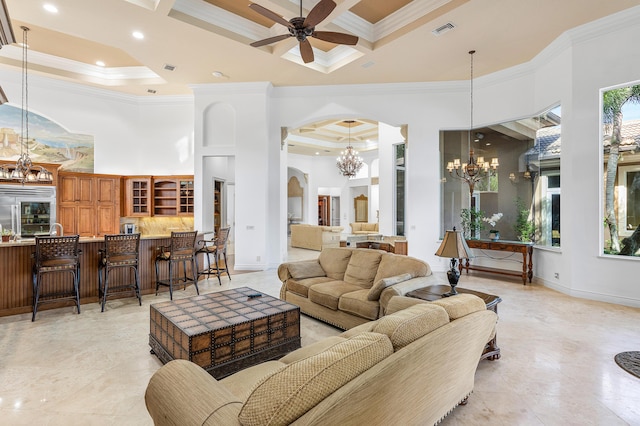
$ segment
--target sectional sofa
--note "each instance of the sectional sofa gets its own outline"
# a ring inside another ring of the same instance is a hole
[[[246,369],[220,380],[215,379],[199,366],[184,360],[171,361],[159,369],[150,379],[145,396],[146,406],[156,426],[229,425],[239,426],[288,425],[322,426],[329,425],[387,425],[420,426],[436,424],[459,404],[465,404],[474,386],[474,375],[485,344],[493,334],[497,319],[496,313],[486,309],[481,299],[468,293],[432,302],[400,297],[392,297],[387,306],[387,315],[377,321],[370,321],[336,336],[327,338],[299,349],[275,361],[269,361]]]

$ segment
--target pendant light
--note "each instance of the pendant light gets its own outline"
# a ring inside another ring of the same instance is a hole
[[[23,31],[22,56],[22,97],[21,120],[21,133],[19,138],[20,148],[20,156],[17,161],[15,167],[10,176],[10,179],[23,183],[34,183],[38,182],[47,183],[52,181],[52,174],[40,165],[40,171],[37,176],[31,169],[34,166],[29,155],[29,145],[30,141],[29,134],[29,119],[28,96],[28,62],[27,58],[28,46],[28,39],[27,35],[30,30],[27,26],[20,26]]]
[[[348,145],[338,158],[336,164],[341,174],[347,177],[354,177],[363,165],[363,160],[353,148],[351,145],[351,125],[356,121],[352,120],[345,120],[344,123],[348,124],[349,128]]]
[[[474,105],[473,98],[473,57],[475,50],[468,51],[471,57],[470,76],[470,126],[468,134],[469,156],[469,161],[465,164],[461,164],[461,159],[455,159],[447,164],[447,169],[451,176],[455,177],[467,183],[469,187],[471,197],[473,197],[474,187],[477,182],[484,178],[494,176],[499,165],[498,158],[492,158],[490,163],[484,161],[484,157],[478,157],[477,160],[474,156],[474,151],[471,142],[471,136],[473,129],[473,109]],[[455,175],[453,172],[455,169]]]

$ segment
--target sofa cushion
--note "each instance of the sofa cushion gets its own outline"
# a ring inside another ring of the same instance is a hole
[[[440,299],[430,303],[441,306],[445,309],[451,321],[458,319],[471,313],[486,309],[486,303],[480,298],[471,294],[458,294],[458,295]]]
[[[343,280],[345,271],[352,253],[352,250],[348,248],[339,248],[327,248],[321,251],[318,260],[320,264],[327,276],[336,280]]]
[[[289,263],[288,266],[289,272],[292,277],[296,279],[300,279],[316,277],[322,277],[326,276],[325,272],[320,265],[316,258],[312,260],[293,262]]]
[[[279,359],[278,362],[285,364],[290,364],[315,355],[338,343],[345,341],[347,337],[337,336],[331,336],[300,348]]]
[[[338,310],[339,299],[343,294],[362,289],[361,287],[343,282],[344,281],[330,281],[332,282],[321,283],[311,286],[308,291],[308,299],[312,302],[324,306],[333,310]]]
[[[374,301],[368,300],[367,296],[370,291],[366,289],[359,290],[343,294],[339,299],[338,308],[341,311],[347,312],[367,319],[374,320],[378,318],[379,314],[380,306],[377,300]]]
[[[406,273],[410,273],[414,277],[418,277],[431,275],[431,269],[427,263],[419,259],[408,256],[397,255],[389,253],[383,254],[375,277],[373,282],[377,282],[382,279]]]
[[[347,383],[393,353],[393,348],[387,336],[374,333],[363,333],[335,345],[316,355],[290,364],[259,382],[243,405],[238,417],[241,424],[245,426],[287,425],[293,422],[328,396]]]
[[[379,300],[381,294],[384,289],[393,285],[409,280],[414,277],[409,273],[398,275],[391,277],[384,278],[374,283],[374,284],[369,291],[367,297],[371,301],[375,300],[375,301]]]
[[[258,380],[264,377],[272,374],[284,367],[285,363],[278,361],[266,361],[239,371],[231,375],[219,380],[231,393],[243,401],[247,399]]]
[[[429,303],[415,305],[390,315],[385,316],[380,319],[372,331],[376,333],[386,334],[390,338],[395,351],[409,344],[449,322],[449,317],[445,309],[440,306]]]
[[[379,251],[363,249],[354,249],[345,271],[344,278],[345,282],[369,289],[373,285],[374,281],[382,255]]]
[[[287,290],[305,297],[308,297],[308,291],[310,287],[316,284],[336,281],[331,278],[325,277],[316,277],[312,278],[308,278],[297,280],[292,278],[287,281]]]

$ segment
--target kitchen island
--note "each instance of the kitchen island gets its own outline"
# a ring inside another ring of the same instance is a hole
[[[32,280],[33,254],[35,250],[35,239],[0,243],[0,263],[2,267],[0,271],[0,316],[5,316],[32,312],[33,285]],[[81,251],[80,260],[80,290],[81,304],[98,303],[98,274],[99,252],[104,246],[104,238],[81,237],[79,242]],[[154,236],[141,236],[140,242],[139,265],[141,294],[155,294],[155,259],[157,248],[170,245],[170,238],[167,234]],[[57,286],[68,286],[68,278],[61,274],[52,274],[49,282],[53,289]],[[38,309],[39,311],[63,306],[71,306],[67,301],[58,303],[49,303]],[[110,280],[116,279],[119,273],[125,274],[125,271],[114,271],[110,276]],[[169,273],[166,265],[161,265],[160,273],[164,276]],[[169,291],[165,287],[159,291]],[[122,297],[128,297],[125,292]],[[190,266],[187,271],[190,275]],[[119,297],[115,295],[111,298]]]

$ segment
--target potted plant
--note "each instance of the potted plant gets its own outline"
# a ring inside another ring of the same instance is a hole
[[[495,213],[490,217],[484,217],[483,216],[482,221],[489,223],[493,228],[502,217],[504,213]],[[492,241],[496,241],[499,240],[500,236],[500,231],[496,229],[492,228],[489,233],[489,237]]]
[[[463,232],[463,236],[467,239],[477,239],[477,233],[484,229],[484,224],[482,220],[484,216],[484,212],[480,210],[475,209],[471,209],[463,208],[460,214],[461,220],[461,224]]]
[[[2,229],[1,234],[2,242],[7,242],[9,241],[12,234],[12,231],[8,229]]]
[[[527,209],[523,200],[517,197],[516,201],[516,205],[517,215],[516,222],[514,226],[514,230],[519,240],[523,242],[531,242],[534,236],[535,230],[535,226],[533,221],[529,220],[529,216],[530,212],[528,208]]]

